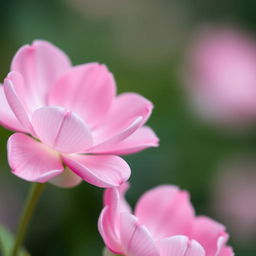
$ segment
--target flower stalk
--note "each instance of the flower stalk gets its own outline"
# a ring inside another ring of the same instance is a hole
[[[25,205],[20,219],[16,235],[15,241],[12,252],[11,256],[17,256],[21,246],[25,238],[29,223],[33,215],[36,206],[42,192],[45,186],[45,183],[32,183],[29,193],[27,197]]]

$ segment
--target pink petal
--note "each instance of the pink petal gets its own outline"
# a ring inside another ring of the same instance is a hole
[[[125,194],[126,192],[129,188],[129,184],[130,183],[126,182],[117,187],[105,189],[104,196],[104,205],[110,205],[108,206],[118,205],[119,209],[117,210],[120,212],[131,212],[131,208],[127,202],[125,198]]]
[[[175,255],[176,256],[184,256],[187,249],[189,239],[185,236],[173,236],[171,237],[162,239],[157,241],[157,245],[160,251],[160,255],[163,256]]]
[[[119,220],[120,216],[119,215],[115,216],[115,219],[112,218],[110,206],[106,206],[102,211],[99,218],[98,223],[98,229],[103,239],[105,244],[109,250],[116,254],[121,254],[122,250],[119,238]]]
[[[119,140],[114,140],[112,144],[118,143],[123,140],[146,122],[150,115],[153,107],[152,103],[143,97],[137,94],[133,93],[126,93],[118,96],[114,101],[112,105],[111,109],[109,113],[99,126],[95,128],[94,136],[95,140],[94,146],[102,143],[106,143],[106,141],[110,141],[114,138],[119,137]],[[140,117],[140,122],[136,125],[135,130],[132,124]],[[125,133],[125,137],[123,134],[127,129],[130,131]],[[132,129],[128,129],[130,126]],[[118,135],[121,134],[121,136]]]
[[[119,155],[124,155],[134,153],[142,150],[149,147],[157,147],[159,144],[159,140],[158,138],[152,129],[148,127],[142,127],[138,129],[128,137],[126,138],[120,142],[115,144],[113,143],[108,143],[99,145],[89,150],[91,152],[116,154]]]
[[[60,174],[63,170],[62,162],[57,152],[54,151],[45,145],[36,141],[30,137],[26,135],[19,133],[15,133],[9,138],[8,143],[8,160],[14,174],[19,177],[25,180],[35,182],[45,182],[54,177]]]
[[[49,91],[58,78],[65,72],[70,68],[70,62],[67,56],[59,49],[50,43],[45,41],[38,40],[34,41],[32,45],[26,45],[20,48],[14,57],[11,66],[11,70],[19,72],[23,76],[25,83],[26,88],[25,88],[29,105],[33,110],[37,107],[41,106],[46,105]]]
[[[222,232],[220,236],[218,237],[217,242],[217,251],[215,252],[215,256],[218,256],[222,250],[225,246],[229,237],[229,236],[226,232]]]
[[[226,241],[227,239],[227,235],[225,232],[225,227],[217,222],[207,217],[201,216],[202,217],[197,217],[195,221],[194,222],[194,231],[192,237],[200,243],[205,249],[207,255],[214,255],[219,251]]]
[[[16,80],[7,77],[4,82],[4,91],[9,105],[17,119],[23,127],[24,130],[29,133],[34,134],[33,129],[30,122],[30,119],[25,107],[16,92],[15,87],[19,86],[19,84],[15,84]]]
[[[139,224],[136,217],[131,214],[127,213],[123,213],[121,214],[120,223],[120,236],[121,244],[123,249],[123,253],[124,255],[135,256],[158,256],[160,255],[155,243],[151,235],[147,229],[143,226]]]
[[[108,140],[107,140],[104,142],[89,149],[88,153],[105,154],[109,154],[115,146],[121,142],[125,139],[130,135],[136,131],[141,125],[141,123],[143,119],[142,117],[138,117],[125,129]]]
[[[121,158],[116,156],[108,155],[104,156],[84,155],[78,155],[67,155],[63,156],[64,163],[72,170],[83,179],[92,184],[99,187],[109,187],[118,186],[127,180],[130,176],[131,170],[127,163]]]
[[[207,255],[207,254],[201,245],[196,241],[195,240],[191,240],[185,255],[183,256],[203,256]]]
[[[226,247],[222,248],[222,249],[219,255],[217,256],[234,256],[235,255],[232,248],[230,247]]]
[[[89,124],[91,129],[98,124],[107,113],[113,101],[116,91],[115,81],[112,75],[105,66],[97,63],[92,63],[79,66],[73,68],[62,76],[55,85],[50,96],[50,104],[63,106],[69,110],[75,112],[85,120],[85,122]]]
[[[144,225],[148,228],[155,238],[161,238],[176,235],[190,235],[192,230],[192,226],[194,215],[194,211],[189,199],[188,192],[179,190],[177,187],[173,186],[164,185],[150,190],[143,195],[138,202],[135,210],[135,214]]]
[[[86,148],[90,147],[92,144],[92,138],[91,134],[83,120],[78,116],[74,113],[68,112],[64,109],[59,107],[44,107],[35,111],[32,115],[32,124],[35,131],[39,139],[43,141],[44,143],[58,151],[67,153],[84,152]]]
[[[105,207],[101,213],[98,224],[99,230],[107,246],[112,252],[117,253],[121,253],[122,251],[120,246],[119,235],[119,230],[120,214],[123,212],[131,212],[130,207],[124,198],[124,194],[128,188],[128,183],[124,183],[118,187],[110,188],[106,189],[104,193],[104,203]]]
[[[173,236],[171,237],[158,240],[157,245],[160,251],[160,255],[163,256],[205,256],[205,254],[204,250],[200,244],[193,240],[189,241],[188,237],[178,235],[180,236]]]
[[[6,128],[11,130],[25,132],[26,128],[25,130],[24,128],[17,119],[16,117],[11,110],[6,98],[4,91],[3,86],[0,85],[0,124]]]
[[[25,87],[24,80],[21,74],[15,71],[10,71],[12,72],[9,72],[6,78],[7,79],[11,81],[16,93],[18,97],[22,103],[25,109],[29,112],[30,112],[27,103],[26,105],[27,94],[25,90]]]
[[[49,180],[49,184],[50,183],[59,187],[67,188],[71,188],[76,186],[80,184],[82,181],[82,179],[68,168],[69,167],[65,167],[64,172],[63,172],[59,175],[58,176],[53,178],[54,179]]]

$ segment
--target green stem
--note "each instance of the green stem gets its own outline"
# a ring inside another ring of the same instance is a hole
[[[45,184],[46,183],[32,183],[23,211],[20,219],[15,241],[11,256],[17,256],[21,246],[23,242],[24,241],[28,226],[39,198],[44,188]]]

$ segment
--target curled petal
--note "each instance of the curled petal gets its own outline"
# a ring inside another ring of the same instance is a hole
[[[148,127],[141,127],[134,132],[129,136],[120,142],[115,143],[109,142],[105,144],[104,143],[90,149],[90,152],[100,153],[99,152],[112,154],[123,155],[134,153],[135,153],[149,147],[157,147],[159,144],[159,140],[158,138],[152,129]]]
[[[117,156],[108,155],[104,156],[84,155],[72,154],[74,155],[64,155],[63,158],[64,163],[73,171],[83,179],[92,184],[96,186],[103,187],[111,187],[118,186],[127,180],[130,176],[131,170],[127,163],[121,158]]]
[[[104,205],[113,206],[114,206],[115,209],[118,204],[119,210],[118,208],[119,213],[122,212],[131,212],[131,208],[127,202],[125,198],[125,194],[126,192],[129,188],[129,184],[130,183],[126,182],[117,187],[111,188],[106,189],[104,193]]]
[[[143,226],[139,224],[137,218],[131,214],[127,213],[123,213],[121,214],[120,223],[120,238],[124,255],[135,256],[158,256],[160,255],[155,243],[148,230]]]
[[[19,133],[15,133],[9,138],[8,143],[8,160],[14,174],[19,177],[28,181],[37,182],[45,182],[63,172],[63,166],[60,158],[57,152],[54,151],[45,145],[41,143],[36,141],[30,137],[26,135]]]
[[[35,111],[32,115],[32,121],[33,127],[37,135],[44,143],[58,151],[66,153],[84,152],[88,148],[92,145],[92,137],[90,132],[83,120],[78,116],[74,113],[68,112],[64,109],[59,107],[43,107]]]
[[[117,253],[121,253],[119,237],[119,225],[120,217],[121,213],[126,212],[130,213],[131,209],[124,197],[124,195],[129,186],[128,183],[124,183],[118,187],[110,188],[106,189],[104,193],[104,203],[105,207],[101,213],[98,224],[99,230],[108,248],[113,252]]]
[[[139,95],[134,93],[125,93],[118,96],[114,101],[108,115],[106,117],[98,127],[96,127],[94,133],[95,141],[94,145],[98,145],[110,141],[114,138],[118,137],[119,140],[114,139],[114,143],[118,143],[123,140],[140,127],[146,122],[152,111],[153,106],[151,102]],[[138,118],[141,118],[137,126],[136,124],[136,129],[134,129],[130,132],[126,132],[124,136],[122,135]],[[122,136],[119,137],[119,134],[121,134]]]
[[[93,147],[89,150],[90,153],[101,154],[108,154],[112,152],[116,145],[123,141],[124,140],[130,135],[136,131],[140,126],[143,119],[142,117],[137,117],[128,127],[119,133],[107,140]]]
[[[17,119],[10,107],[7,100],[5,95],[3,86],[0,85],[0,124],[7,128],[8,129],[16,131],[25,132],[27,131]]]
[[[120,216],[118,215],[113,215],[113,210],[110,206],[106,206],[101,212],[98,222],[98,229],[104,241],[104,242],[108,249],[116,254],[122,253],[122,250],[119,237],[119,228],[118,230]],[[115,219],[113,219],[113,216],[115,216]]]
[[[16,80],[9,77],[10,78],[6,78],[4,82],[4,89],[6,97],[7,100],[9,105],[17,119],[21,124],[23,126],[24,130],[32,134],[34,134],[31,124],[28,112],[25,107],[21,100],[17,94],[17,92],[15,89],[20,84],[15,84]]]

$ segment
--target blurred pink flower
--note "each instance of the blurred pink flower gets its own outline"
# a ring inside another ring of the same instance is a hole
[[[228,124],[242,126],[256,121],[256,64],[256,42],[248,35],[238,30],[221,28],[223,29],[209,29],[204,31],[200,34],[196,38],[190,49],[190,53],[188,57],[186,82],[190,96],[198,112],[207,119],[222,124]]]
[[[143,126],[151,114],[152,108],[152,103],[138,94],[132,93],[126,93],[116,96],[116,86],[113,76],[104,65],[93,63],[72,67],[68,57],[60,50],[46,41],[36,41],[31,45],[24,45],[16,54],[11,65],[11,70],[0,89],[0,119],[3,126],[18,132],[10,137],[8,143],[8,160],[14,174],[25,180],[36,182],[51,182],[60,186],[68,187],[76,185],[83,179],[92,184],[101,187],[117,186],[128,179],[130,175],[130,168],[124,160],[116,155],[130,154],[148,147],[154,147],[158,145],[158,139],[151,129]]]
[[[255,158],[245,157],[240,156],[225,162],[222,167],[221,167],[214,183],[213,189],[214,201],[212,204],[216,213],[228,226],[238,243],[249,243],[255,241],[256,231],[256,163]]]
[[[133,215],[129,206],[123,196],[127,188],[127,184],[125,183],[118,188],[111,188],[106,190],[104,200],[104,208],[101,213],[98,224],[100,232],[108,249],[114,253],[129,256],[221,256],[233,256],[232,248],[225,246],[229,236],[225,231],[225,227],[209,218],[202,216],[196,217],[187,192],[181,190],[177,187],[169,185],[160,186],[146,192],[139,200],[135,208],[135,212]]]

